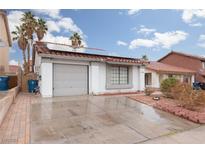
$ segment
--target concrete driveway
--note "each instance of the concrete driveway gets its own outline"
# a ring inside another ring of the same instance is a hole
[[[31,111],[31,143],[141,143],[156,139],[160,137],[167,136],[175,133],[189,130],[198,127],[198,125],[165,112],[158,110],[146,105],[139,103],[124,96],[81,96],[77,97],[60,97],[45,99],[39,98],[36,104],[32,104]]]

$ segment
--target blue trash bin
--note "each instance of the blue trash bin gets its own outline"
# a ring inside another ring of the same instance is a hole
[[[29,93],[33,93],[36,87],[37,89],[38,86],[38,80],[28,80],[28,89]]]
[[[9,77],[7,76],[0,76],[0,91],[7,91],[9,88],[9,83],[8,85]]]

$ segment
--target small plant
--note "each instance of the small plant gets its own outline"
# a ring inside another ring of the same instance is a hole
[[[148,88],[146,88],[145,91],[145,95],[150,96],[154,91],[155,93],[155,89],[150,87]]]
[[[177,82],[178,83],[180,82],[176,79],[177,78],[172,77],[168,78],[162,81],[161,86],[160,84],[160,89],[165,96],[171,98],[172,98],[171,94],[171,90],[175,85],[176,87]]]

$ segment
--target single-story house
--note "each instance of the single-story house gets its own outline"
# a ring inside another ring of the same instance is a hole
[[[179,81],[188,83],[192,85],[195,79],[195,76],[196,72],[192,70],[183,68],[182,67],[178,67],[171,65],[166,64],[158,62],[150,62],[147,66],[146,64],[145,79],[145,86],[148,87],[156,88],[160,88],[160,85],[163,80],[169,77],[174,77],[179,80]]]
[[[80,95],[95,94],[93,95],[112,93],[120,93],[133,92],[144,91],[145,85],[145,66],[148,62],[141,59],[122,57],[104,55],[85,53],[81,52],[81,53],[73,51],[73,50],[68,51],[63,48],[54,48],[53,45],[49,45],[49,43],[38,42],[37,41],[32,50],[35,52],[35,66],[34,71],[38,74],[39,78],[40,91],[42,96],[44,97],[61,96]]]

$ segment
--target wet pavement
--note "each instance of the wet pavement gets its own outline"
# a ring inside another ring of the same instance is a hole
[[[144,104],[139,103],[124,96],[80,96],[76,97],[59,97],[43,99],[44,98],[38,98],[37,102],[31,105],[31,143],[126,143],[141,143],[150,141],[158,138],[193,129],[198,127],[198,125],[165,112],[153,108]]]

